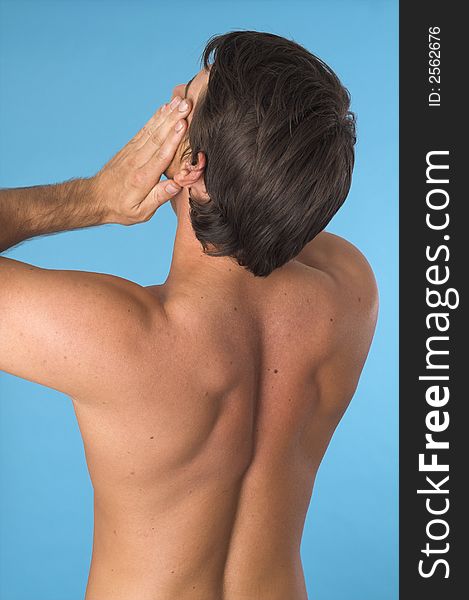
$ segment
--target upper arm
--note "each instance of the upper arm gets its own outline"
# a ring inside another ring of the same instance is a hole
[[[110,354],[125,357],[138,342],[139,335],[144,327],[146,316],[145,306],[135,289],[141,287],[114,276],[95,273],[43,269],[8,258],[0,257],[0,369],[12,374],[47,386],[72,395],[85,394],[113,376],[110,366]]]

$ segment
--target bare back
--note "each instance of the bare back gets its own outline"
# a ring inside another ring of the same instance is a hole
[[[347,347],[354,342],[346,315],[341,314],[343,302],[334,300],[335,284],[326,274],[295,261],[266,278],[225,298],[206,289],[189,297],[163,285],[147,288],[149,312],[139,326],[145,333],[127,353],[106,354],[108,379],[101,378],[98,396],[73,398],[95,493],[95,525],[93,555],[86,600],[277,600],[303,600],[307,598],[300,557],[301,536],[317,470],[333,432],[354,391],[370,343],[374,322],[356,343],[354,353]]]

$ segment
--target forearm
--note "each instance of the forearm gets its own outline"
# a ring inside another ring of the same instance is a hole
[[[102,224],[106,222],[105,210],[101,207],[94,189],[93,179],[75,179],[59,184],[38,186],[23,188],[0,190],[0,253],[5,250],[31,237],[79,228]]]

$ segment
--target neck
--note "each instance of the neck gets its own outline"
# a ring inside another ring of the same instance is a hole
[[[177,283],[209,285],[222,287],[229,290],[232,285],[237,288],[244,282],[250,281],[255,277],[243,267],[240,267],[236,261],[230,257],[215,257],[206,255],[203,251],[202,245],[196,237],[191,224],[189,212],[188,192],[185,188],[174,202],[173,206],[176,211],[178,222],[173,251],[170,271],[166,283],[172,284]]]

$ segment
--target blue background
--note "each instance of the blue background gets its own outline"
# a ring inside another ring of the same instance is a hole
[[[397,213],[397,97],[397,1],[217,1],[144,2],[140,1],[0,1],[0,185],[6,187],[34,185],[94,174],[146,121],[169,97],[174,85],[188,81],[199,69],[198,58],[209,36],[237,28],[270,31],[296,40],[328,62],[351,92],[358,123],[357,161],[351,194],[328,229],[351,240],[365,253],[374,268],[380,289],[381,307],[377,333],[354,400],[337,430],[320,469],[304,533],[302,554],[309,595],[316,600],[396,600],[397,592],[397,293]],[[1,474],[0,599],[5,600],[76,600],[84,597],[92,543],[92,494],[81,439],[70,400],[62,394],[2,373],[0,377],[0,445]],[[168,204],[148,223],[128,228],[113,225],[39,238],[16,247],[5,255],[44,267],[80,269],[117,274],[145,285],[162,282],[168,273],[176,220]]]

